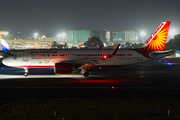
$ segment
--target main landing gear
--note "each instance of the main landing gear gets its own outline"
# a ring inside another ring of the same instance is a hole
[[[24,76],[28,76],[28,68],[24,68],[25,70]]]
[[[84,77],[88,77],[89,76],[89,72],[87,68],[86,70],[86,65],[84,65],[81,67],[82,71],[81,69],[81,74],[85,75],[84,76]]]
[[[89,72],[87,70],[84,72],[84,76],[87,77],[89,76]]]

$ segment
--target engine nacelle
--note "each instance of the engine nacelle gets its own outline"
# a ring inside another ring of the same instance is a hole
[[[55,66],[55,73],[58,74],[72,74],[73,70],[73,64],[67,63],[56,63]]]

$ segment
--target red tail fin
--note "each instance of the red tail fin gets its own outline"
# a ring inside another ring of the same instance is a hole
[[[143,46],[143,49],[146,49],[150,51],[164,51],[165,46],[166,42],[169,29],[170,25],[171,22],[167,21],[169,22],[162,22],[160,25],[150,37]]]

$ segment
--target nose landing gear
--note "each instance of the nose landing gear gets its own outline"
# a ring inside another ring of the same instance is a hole
[[[23,69],[25,69],[25,71],[24,76],[28,76],[28,68],[27,67]]]

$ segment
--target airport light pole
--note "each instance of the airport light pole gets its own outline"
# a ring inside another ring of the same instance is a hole
[[[34,38],[37,39],[38,37],[38,33],[34,33]]]

